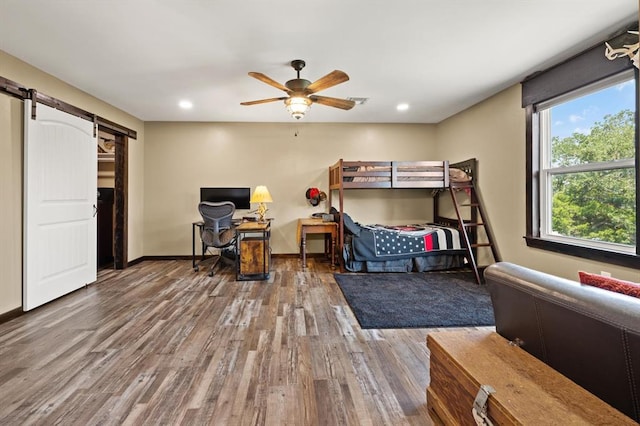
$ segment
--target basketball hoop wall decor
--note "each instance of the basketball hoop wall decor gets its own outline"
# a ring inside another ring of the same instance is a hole
[[[312,206],[316,206],[322,201],[326,200],[327,197],[325,192],[319,190],[318,188],[313,187],[307,189],[305,194],[306,198],[308,201]]]

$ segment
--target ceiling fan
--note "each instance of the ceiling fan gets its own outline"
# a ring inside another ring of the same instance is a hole
[[[243,102],[240,104],[246,106],[272,102],[283,100],[288,110],[294,118],[299,119],[303,117],[312,103],[317,103],[323,105],[345,110],[349,110],[354,107],[355,102],[351,100],[315,95],[315,93],[329,88],[349,80],[348,75],[344,72],[339,70],[335,70],[324,76],[312,83],[305,79],[300,79],[300,71],[304,68],[306,64],[304,60],[297,59],[290,62],[292,67],[297,73],[297,78],[288,81],[283,85],[277,82],[264,74],[256,72],[248,72],[249,76],[253,77],[271,86],[286,92],[290,96]]]

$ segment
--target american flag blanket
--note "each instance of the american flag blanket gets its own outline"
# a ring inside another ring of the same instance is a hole
[[[417,225],[394,226],[376,225],[362,225],[362,231],[358,237],[353,239],[352,243],[356,260],[373,260],[394,259],[420,256],[430,252],[446,250],[462,250],[458,229],[429,224],[419,224]]]

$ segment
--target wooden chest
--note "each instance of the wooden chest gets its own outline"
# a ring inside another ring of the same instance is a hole
[[[430,383],[427,389],[427,404],[430,415],[435,424],[456,425],[476,425],[472,412],[473,404],[481,385],[490,385],[496,392],[489,395],[487,414],[493,425],[579,425],[586,424],[609,425],[635,425],[635,422],[517,346],[510,345],[508,341],[495,332],[482,330],[465,331],[457,330],[430,333],[427,337],[427,346],[430,351]]]

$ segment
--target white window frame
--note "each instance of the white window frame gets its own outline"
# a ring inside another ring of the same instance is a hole
[[[615,160],[604,162],[590,163],[561,167],[551,167],[551,143],[550,108],[612,86],[634,79],[634,71],[627,71],[538,104],[536,110],[534,122],[537,123],[538,146],[540,147],[539,158],[539,198],[540,238],[580,246],[623,253],[636,253],[636,246],[605,242],[561,235],[552,231],[552,193],[551,184],[554,176],[565,174],[622,169],[626,168],[635,169],[635,159]],[[640,178],[636,174],[636,179]]]

